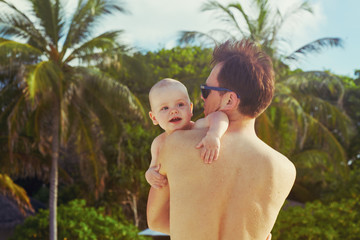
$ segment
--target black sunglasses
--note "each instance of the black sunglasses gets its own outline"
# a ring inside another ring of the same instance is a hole
[[[233,90],[225,89],[227,88],[215,87],[209,86],[202,84],[201,86],[200,84],[201,93],[203,98],[206,99],[210,93],[212,89],[213,90],[218,91],[223,91],[234,92]],[[237,97],[240,98],[239,94],[236,93]]]

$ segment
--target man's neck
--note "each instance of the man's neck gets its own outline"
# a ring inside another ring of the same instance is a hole
[[[230,116],[228,114],[229,120],[229,124],[228,131],[237,132],[242,133],[240,134],[245,134],[249,136],[256,136],[255,127],[255,118],[251,118],[240,114],[234,114]]]

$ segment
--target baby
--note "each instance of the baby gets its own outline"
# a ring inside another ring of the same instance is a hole
[[[149,115],[154,125],[160,124],[160,126],[165,132],[155,138],[151,146],[151,153],[152,157],[150,166],[145,175],[146,179],[151,186],[155,188],[161,188],[167,184],[167,178],[159,173],[160,166],[158,163],[158,154],[167,136],[177,130],[187,130],[195,128],[208,128],[207,134],[205,136],[198,144],[196,148],[202,148],[201,153],[201,157],[205,163],[210,163],[218,158],[220,146],[220,139],[228,128],[229,122],[227,115],[221,111],[213,112],[204,118],[200,119],[195,122],[191,121],[193,106],[190,100],[186,87],[179,81],[167,78],[156,83],[151,89],[149,93],[149,98],[151,109]]]

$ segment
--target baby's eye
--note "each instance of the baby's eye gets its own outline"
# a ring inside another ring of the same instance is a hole
[[[164,107],[162,107],[161,110],[164,111],[162,110],[167,110],[169,108],[166,106]]]
[[[184,103],[179,103],[178,106],[181,107],[185,105]]]

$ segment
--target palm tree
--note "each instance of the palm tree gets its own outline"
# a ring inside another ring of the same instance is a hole
[[[27,0],[32,10],[27,13],[22,11],[8,1],[0,0],[1,7],[0,22],[0,53],[2,66],[10,68],[14,65],[18,66],[18,76],[13,84],[19,87],[22,91],[9,106],[8,123],[9,147],[13,150],[23,133],[33,136],[40,152],[46,156],[51,155],[50,188],[49,206],[50,210],[50,239],[57,239],[56,209],[57,205],[58,163],[61,151],[69,144],[74,144],[82,169],[92,172],[90,176],[93,180],[97,195],[104,187],[104,179],[107,175],[105,158],[101,150],[101,143],[103,136],[103,127],[108,125],[110,121],[118,123],[117,119],[128,117],[133,113],[140,114],[139,107],[135,98],[127,88],[93,66],[100,59],[114,52],[123,52],[127,49],[117,41],[122,31],[109,31],[92,37],[94,28],[101,18],[109,14],[126,12],[121,3],[107,0],[79,0],[75,10],[70,19],[66,16],[63,2],[59,0]]]
[[[224,5],[214,0],[209,0],[202,5],[201,11],[206,12],[212,12],[219,21],[225,23],[225,29],[214,29],[206,33],[195,31],[184,31],[180,32],[179,43],[190,43],[197,40],[204,44],[216,44],[227,39],[235,39],[248,38],[259,45],[274,61],[275,68],[283,66],[282,61],[298,60],[299,56],[309,53],[319,52],[326,47],[335,47],[342,46],[342,41],[338,38],[321,38],[305,45],[288,55],[284,55],[281,50],[285,42],[280,38],[279,33],[284,24],[289,21],[291,17],[300,13],[305,12],[313,13],[308,1],[303,2],[298,5],[293,5],[290,9],[283,14],[277,8],[274,12],[269,4],[268,0],[253,0],[250,6],[255,6],[254,9],[258,14],[254,17],[246,12],[244,7],[240,2],[236,2]]]

